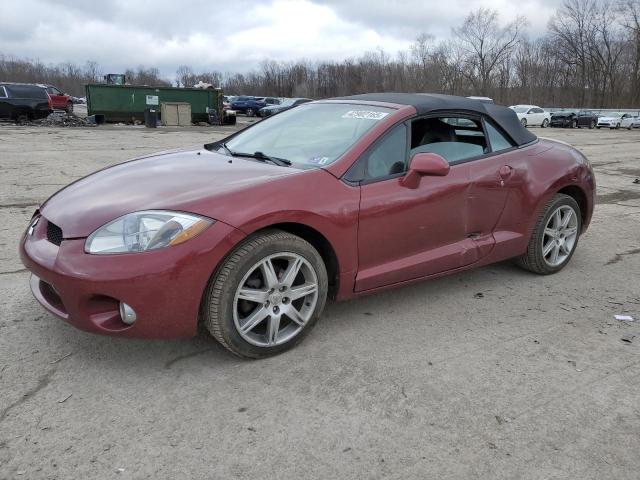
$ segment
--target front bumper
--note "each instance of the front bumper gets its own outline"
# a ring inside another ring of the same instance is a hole
[[[552,119],[550,122],[550,126],[553,127],[569,127],[571,124],[571,120],[556,120]]]
[[[50,312],[77,328],[94,333],[140,338],[173,338],[194,336],[197,332],[200,303],[210,277],[222,259],[245,234],[221,222],[217,222],[196,237],[182,244],[151,252],[108,255],[91,255],[84,252],[85,238],[63,240],[59,247],[46,238],[46,220],[42,217],[31,234],[25,233],[20,242],[20,254],[22,262],[33,273],[30,281],[33,296]],[[138,319],[130,326],[121,321],[118,302],[125,302],[135,310]]]

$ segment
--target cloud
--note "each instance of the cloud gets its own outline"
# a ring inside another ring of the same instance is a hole
[[[47,63],[97,61],[106,71],[117,72],[136,65],[157,66],[165,76],[172,78],[178,65],[187,64],[198,70],[250,71],[266,59],[282,61],[307,60],[337,60],[357,56],[380,47],[391,53],[407,48],[420,33],[427,32],[439,38],[448,38],[452,28],[460,24],[469,11],[481,6],[496,8],[504,22],[523,14],[528,17],[532,36],[544,32],[549,17],[557,5],[557,0],[451,0],[444,2],[425,2],[421,0],[406,0],[402,2],[380,2],[368,0],[240,0],[226,1],[194,0],[180,3],[166,0],[145,1],[107,0],[96,2],[29,0],[4,0],[0,20],[0,53],[42,60]]]

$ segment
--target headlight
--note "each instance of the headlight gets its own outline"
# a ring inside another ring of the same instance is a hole
[[[85,245],[85,252],[95,254],[104,254],[138,252],[142,252],[179,244],[197,235],[215,222],[210,219],[186,213],[166,211],[155,211],[151,210],[131,213],[118,218],[98,229],[87,238]]]

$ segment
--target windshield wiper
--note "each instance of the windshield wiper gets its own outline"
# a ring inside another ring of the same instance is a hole
[[[251,158],[265,162],[267,161],[279,166],[288,166],[292,165],[292,162],[286,159],[266,155],[262,152],[258,151],[254,152],[256,153],[238,152],[229,149],[224,143],[220,145],[227,150],[229,154],[235,157],[240,157]]]

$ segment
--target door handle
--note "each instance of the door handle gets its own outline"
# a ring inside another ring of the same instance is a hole
[[[501,167],[499,171],[500,177],[503,179],[505,179],[511,175],[513,169],[509,166],[507,165],[505,165]]]

